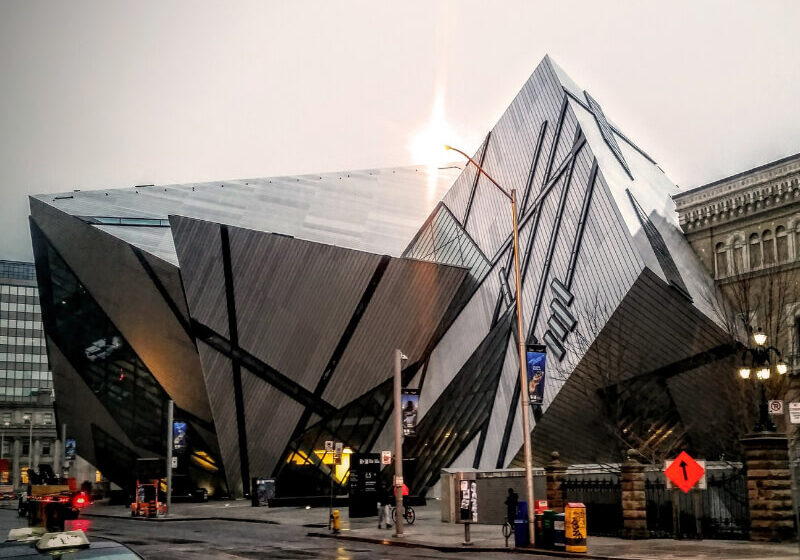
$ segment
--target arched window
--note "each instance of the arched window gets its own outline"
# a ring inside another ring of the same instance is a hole
[[[720,278],[728,275],[727,253],[726,248],[724,243],[718,243],[715,248],[716,268],[716,277]]]
[[[800,260],[800,221],[798,221],[794,228],[794,256],[795,260]]]
[[[749,241],[749,250],[750,248],[749,261],[750,269],[753,270],[759,268],[761,265],[761,247],[760,240],[758,234],[755,233],[750,236]]]
[[[777,262],[785,262],[789,260],[788,249],[788,239],[785,227],[783,226],[778,226],[775,231],[775,238],[777,257]]]
[[[770,230],[765,230],[762,235],[763,255],[763,262],[765,266],[767,266],[775,263],[775,245],[774,240],[772,234]]]
[[[733,239],[733,257],[732,262],[734,274],[740,274],[745,270],[744,259],[744,239],[738,236]]]

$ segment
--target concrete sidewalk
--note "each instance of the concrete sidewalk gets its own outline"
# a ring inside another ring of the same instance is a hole
[[[348,519],[346,508],[341,510],[341,534],[331,535],[327,529],[328,521],[328,508],[254,508],[248,500],[225,501],[198,504],[186,503],[173,504],[171,515],[166,518],[146,520],[139,518],[130,518],[130,509],[125,506],[110,506],[101,502],[86,508],[82,515],[89,517],[117,517],[140,521],[164,523],[207,519],[245,522],[293,525],[308,528],[309,536],[359,541],[387,545],[420,547],[462,554],[471,552],[500,551],[544,555],[560,555],[552,551],[507,549],[499,525],[473,525],[471,529],[472,547],[463,547],[463,526],[441,522],[439,502],[432,500],[428,506],[415,508],[417,520],[413,525],[404,524],[404,538],[392,538],[393,530],[377,529],[377,517],[361,519]],[[570,557],[622,559],[631,560],[669,559],[794,560],[800,557],[798,543],[777,544],[736,541],[706,540],[702,541],[661,539],[635,541],[613,538],[589,537],[587,554],[562,554]]]

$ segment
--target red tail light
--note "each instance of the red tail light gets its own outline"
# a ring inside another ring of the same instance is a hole
[[[87,497],[83,494],[79,494],[74,497],[73,502],[73,506],[77,508],[81,508],[87,505],[88,501]]]

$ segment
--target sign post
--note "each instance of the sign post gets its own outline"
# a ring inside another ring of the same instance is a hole
[[[674,486],[687,493],[696,486],[698,490],[707,488],[705,461],[697,461],[683,450],[675,459],[666,461],[664,473],[668,480],[667,487],[672,488],[671,482]],[[702,539],[701,533],[700,496],[696,491],[693,497],[693,503],[695,512],[696,534]],[[673,511],[673,525],[676,536],[680,531],[679,523],[680,519],[677,506],[678,502],[677,490],[673,489],[672,495]]]
[[[475,473],[462,472],[457,474],[457,491],[455,497],[458,514],[456,519],[458,523],[464,524],[464,545],[472,545],[470,534],[470,524],[478,522],[478,496],[476,478]]]

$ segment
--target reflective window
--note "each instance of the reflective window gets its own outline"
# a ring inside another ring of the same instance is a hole
[[[717,277],[722,277],[728,275],[727,256],[727,252],[724,243],[718,243],[715,250],[716,256],[716,273]]]
[[[34,234],[35,244],[43,244],[50,274],[43,284],[41,298],[51,337],[75,370],[131,439],[139,446],[157,453],[162,453],[164,436],[162,428],[166,422],[167,395],[107,316],[43,236]]]
[[[735,275],[741,273],[745,270],[744,259],[744,240],[740,237],[736,237],[733,242],[733,271]]]
[[[763,254],[763,261],[765,266],[767,265],[774,264],[775,260],[775,246],[771,231],[769,230],[764,231],[762,236]]]
[[[788,237],[784,226],[778,226],[775,231],[776,239],[776,249],[778,262],[784,262],[789,260],[788,252]]]
[[[478,247],[455,219],[445,205],[440,204],[426,225],[420,230],[415,238],[403,254],[403,257],[461,266],[465,267],[470,269],[470,277],[476,286],[490,270],[491,265]]]
[[[760,240],[758,234],[753,233],[750,237],[749,242],[749,251],[750,249],[749,260],[750,268],[751,270],[759,268],[761,265],[761,249]]]

